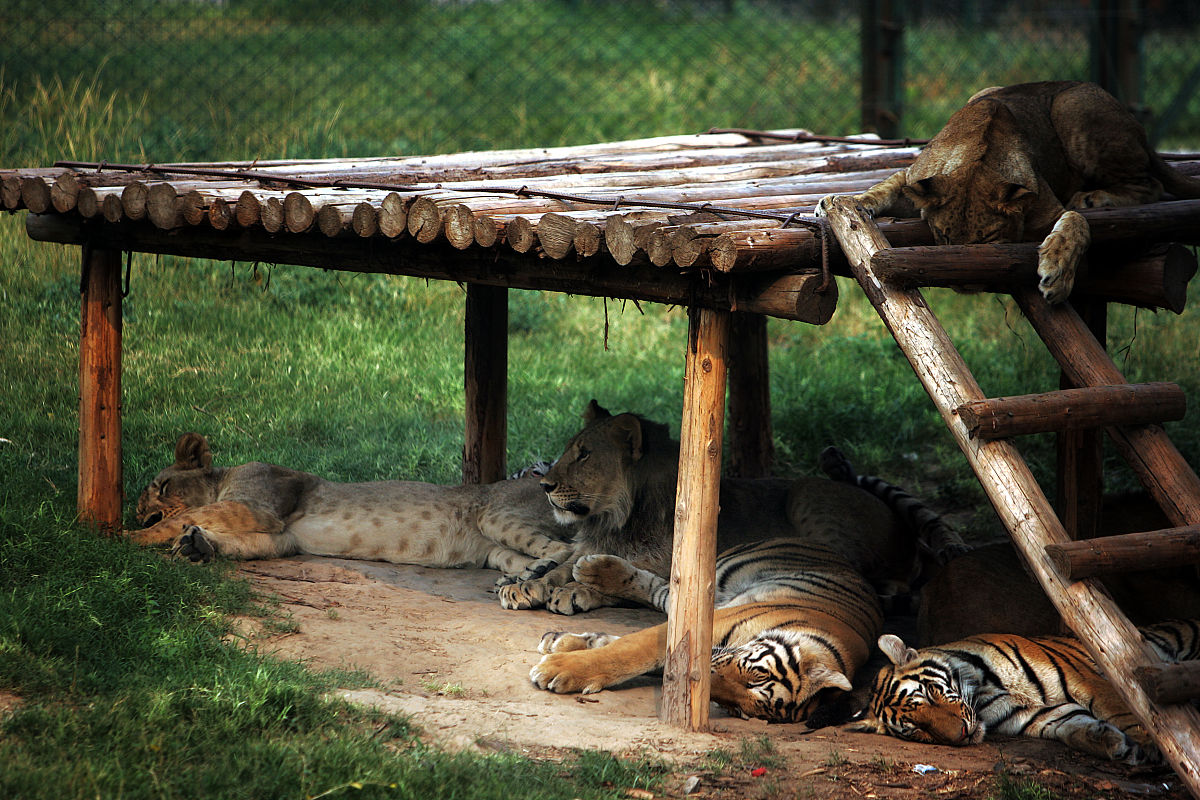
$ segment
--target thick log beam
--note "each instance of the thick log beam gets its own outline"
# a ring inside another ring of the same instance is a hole
[[[773,455],[769,370],[769,357],[766,319],[762,315],[738,313],[732,315],[728,357],[728,428],[730,436],[729,474],[734,477],[753,478],[766,477],[771,474]]]
[[[231,261],[288,264],[349,271],[383,273],[521,289],[542,290],[748,312],[818,324],[828,322],[837,304],[836,284],[821,292],[822,277],[817,271],[795,274],[719,276],[703,282],[670,269],[635,267],[615,270],[608,255],[558,261],[528,259],[505,248],[456,250],[445,242],[417,246],[408,236],[386,241],[348,237],[332,239],[317,232],[276,237],[258,228],[221,231],[197,227],[180,236],[146,223],[95,224],[72,215],[47,214],[26,216],[26,231],[33,240],[82,245],[88,241],[109,249],[159,253]]]
[[[77,505],[80,519],[107,532],[120,530],[123,498],[121,435],[121,354],[122,308],[120,251],[85,246],[82,251],[82,301],[80,353],[80,375],[79,463]]]
[[[502,287],[468,284],[465,313],[465,343],[464,374],[466,419],[464,452],[462,470],[464,483],[492,483],[506,477],[507,399],[508,291]]]
[[[1070,389],[1011,397],[994,398],[962,404],[957,411],[972,438],[995,439],[1040,433],[1101,428],[1113,425],[1134,425],[1183,419],[1186,409],[1186,396],[1177,384],[1157,382]]]
[[[711,655],[715,584],[716,528],[718,511],[727,369],[726,350],[731,314],[707,309],[689,309],[689,329],[686,355],[684,399],[676,505],[663,693],[660,716],[671,724],[695,731],[704,730],[708,727],[711,677]]]
[[[1137,674],[1147,694],[1160,704],[1173,704],[1184,703],[1200,697],[1200,661],[1189,661],[1175,664],[1166,664],[1143,667],[1137,670]]]
[[[1180,528],[1103,537],[1048,545],[1045,551],[1065,581],[1075,581],[1092,576],[1200,564],[1200,526],[1186,526]]]
[[[1136,668],[1156,663],[1157,657],[1107,593],[1089,580],[1066,584],[1044,550],[1047,544],[1067,543],[1067,535],[1024,460],[1009,440],[989,441],[971,438],[954,410],[965,403],[984,399],[980,387],[918,290],[888,289],[872,268],[872,256],[890,245],[870,218],[847,196],[831,200],[827,216],[859,283],[907,357],[975,473],[1024,560],[1059,613],[1084,644],[1133,711],[1159,744],[1166,758],[1193,794],[1200,796],[1200,712],[1187,706],[1155,707],[1133,674]],[[1124,383],[1121,376],[1103,383]]]
[[[932,286],[977,289],[1006,292],[1017,286],[1035,286],[1037,282],[1037,243],[995,244],[898,247],[876,253],[871,267],[883,279],[891,284],[906,288]],[[1144,253],[1131,254],[1127,249],[1119,248],[1114,252],[1095,251],[1090,256],[1090,266],[1083,271],[1076,285],[1076,292],[1110,301],[1152,308],[1162,308],[1181,313],[1186,305],[1187,286],[1197,269],[1196,258],[1188,248],[1178,244],[1161,244]]]

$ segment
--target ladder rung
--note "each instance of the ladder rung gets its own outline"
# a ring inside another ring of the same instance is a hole
[[[1157,382],[1138,384],[1125,384],[1068,389],[1045,393],[987,399],[965,403],[958,407],[957,412],[972,438],[996,439],[1027,434],[1153,423],[1183,419],[1186,408],[1186,398],[1179,386],[1173,383]]]
[[[1046,545],[1045,551],[1064,580],[1070,582],[1097,575],[1200,564],[1200,525],[1148,532],[1134,533]]]
[[[1145,691],[1155,703],[1164,704],[1183,703],[1196,698],[1200,698],[1200,661],[1188,661],[1174,664],[1162,664],[1135,668],[1135,674]]]

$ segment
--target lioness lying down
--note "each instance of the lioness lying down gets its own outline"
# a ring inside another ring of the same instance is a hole
[[[1149,147],[1143,128],[1120,102],[1095,84],[1074,82],[1045,82],[988,88],[975,94],[922,151],[913,164],[855,198],[872,215],[912,216],[918,210],[939,244],[971,244],[1041,239],[1038,269],[1040,291],[1050,303],[1062,302],[1071,293],[1079,261],[1090,244],[1090,230],[1084,217],[1071,209],[1135,205],[1157,201],[1165,190],[1178,198],[1200,198],[1200,181],[1179,174]]]
[[[544,607],[555,613],[572,614],[617,603],[622,592],[616,591],[606,570],[612,562],[600,556],[618,556],[634,568],[667,579],[672,555],[679,446],[664,426],[628,412],[614,416],[592,401],[584,415],[587,423],[540,482],[560,523],[575,525],[574,549],[570,558],[541,577],[502,587],[498,595],[503,608],[520,609]],[[907,583],[919,567],[916,536],[878,497],[850,483],[817,478],[769,479],[722,479],[717,530],[718,552],[737,545],[777,537],[798,537],[810,543],[830,547],[877,586]]]
[[[213,467],[210,446],[203,435],[187,432],[176,443],[174,463],[159,473],[137,499],[136,515],[145,528],[130,535],[131,540],[142,545],[171,544],[174,553],[194,561],[208,561],[215,555],[241,559],[271,558],[303,553],[439,567],[492,567],[512,578],[537,576],[545,558],[557,563],[568,557],[573,549],[562,540],[573,532],[554,522],[536,476],[482,485],[443,486],[407,481],[340,483],[271,464],[252,462],[229,468]]]

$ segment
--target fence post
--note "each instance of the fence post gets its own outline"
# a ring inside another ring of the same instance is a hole
[[[1094,9],[1090,54],[1091,66],[1091,79],[1116,97],[1131,110],[1141,123],[1146,124],[1150,111],[1143,103],[1142,80],[1143,48],[1142,40],[1143,10],[1141,0],[1097,0]]]
[[[900,135],[902,111],[903,23],[903,0],[863,0],[861,8],[862,126],[864,131],[872,131],[885,138],[895,138]]]

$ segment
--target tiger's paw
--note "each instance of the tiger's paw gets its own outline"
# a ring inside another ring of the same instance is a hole
[[[545,606],[551,592],[550,588],[544,580],[536,579],[508,584],[499,587],[498,594],[501,607],[510,610],[526,610]]]
[[[561,694],[576,693],[590,694],[603,690],[607,684],[603,676],[590,674],[586,667],[586,658],[589,654],[585,651],[561,652],[546,655],[530,670],[530,678],[534,685],[541,689]]]
[[[591,649],[605,646],[617,640],[619,636],[595,632],[579,633],[572,633],[561,631],[552,631],[544,634],[537,648],[539,653],[546,654]]]
[[[206,531],[195,525],[184,525],[183,533],[175,542],[171,551],[171,556],[185,558],[194,563],[210,563],[216,555],[216,548]]]

